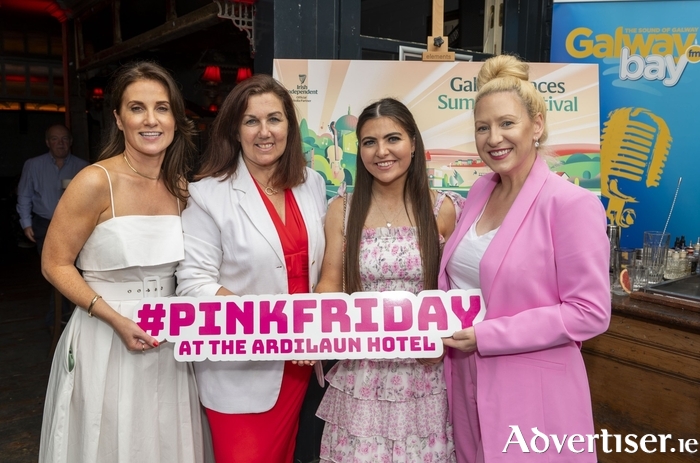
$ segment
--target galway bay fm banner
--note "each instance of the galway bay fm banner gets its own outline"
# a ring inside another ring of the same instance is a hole
[[[644,230],[663,230],[681,177],[682,181],[667,230],[673,236],[685,235],[688,241],[700,235],[700,214],[694,213],[698,205],[697,143],[696,122],[700,100],[700,46],[697,41],[700,24],[700,1],[573,1],[554,0],[551,60],[557,62],[598,63],[600,75],[601,127],[601,195],[607,211],[608,222],[622,227],[621,240],[624,246],[641,247]]]
[[[476,179],[489,171],[477,155],[474,139],[473,114],[477,75],[482,63],[473,62],[362,61],[346,60],[275,60],[273,75],[289,90],[298,111],[304,151],[309,165],[326,179],[328,197],[334,196],[343,181],[352,189],[358,152],[356,129],[357,118],[364,107],[381,98],[392,97],[402,101],[412,111],[425,142],[428,173],[432,188],[455,191],[465,196]],[[600,151],[598,74],[597,65],[530,63],[531,82],[540,92],[548,107],[549,146],[558,163],[551,169],[560,175],[595,192],[600,193]]]

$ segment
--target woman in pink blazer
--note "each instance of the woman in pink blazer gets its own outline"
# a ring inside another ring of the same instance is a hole
[[[481,288],[485,305],[472,326],[443,341],[449,348],[445,367],[458,463],[487,462],[596,462],[594,432],[589,388],[584,363],[580,352],[581,342],[606,331],[610,321],[609,258],[605,213],[597,196],[553,174],[538,153],[547,137],[546,108],[542,98],[528,80],[528,65],[511,56],[498,56],[486,61],[479,74],[475,112],[475,140],[479,156],[494,172],[479,179],[470,190],[460,222],[445,247],[439,277],[440,290]]]

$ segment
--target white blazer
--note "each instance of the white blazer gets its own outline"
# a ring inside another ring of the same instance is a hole
[[[176,272],[178,283],[177,296],[212,296],[223,286],[238,295],[283,294],[288,292],[286,266],[282,247],[273,222],[250,174],[241,158],[235,175],[222,182],[220,178],[208,178],[190,184],[188,204],[182,215],[185,255]],[[205,407],[223,413],[259,413],[272,409],[280,392],[284,361],[204,361],[194,363],[200,398]],[[327,205],[324,179],[316,172],[306,168],[306,181],[292,190],[304,220],[308,235],[309,279],[310,291],[314,290],[320,272],[325,244],[323,227]]]

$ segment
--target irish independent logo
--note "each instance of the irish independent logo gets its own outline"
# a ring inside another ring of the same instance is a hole
[[[289,90],[289,92],[293,97],[293,101],[298,102],[309,102],[310,100],[308,99],[309,95],[318,95],[318,89],[309,89],[307,82],[307,74],[298,74],[299,81],[299,85],[298,83],[295,88]]]

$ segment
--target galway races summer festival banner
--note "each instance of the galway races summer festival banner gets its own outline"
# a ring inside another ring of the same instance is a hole
[[[356,129],[357,118],[364,107],[376,100],[386,97],[393,97],[403,102],[413,113],[425,142],[429,178],[433,188],[452,190],[465,196],[476,179],[490,171],[477,155],[474,139],[473,109],[476,92],[476,77],[482,64],[478,62],[359,61],[349,60],[275,60],[273,74],[289,90],[298,111],[304,151],[309,165],[326,179],[328,197],[334,196],[343,180],[352,189],[358,150]],[[531,82],[540,92],[548,107],[549,146],[559,163],[551,169],[570,180],[599,194],[600,188],[600,152],[598,74],[597,65],[530,63]]]

